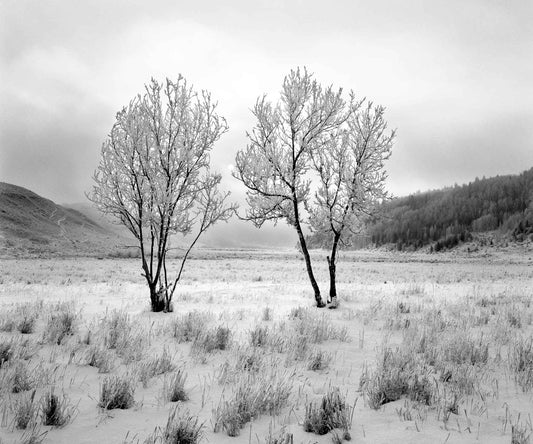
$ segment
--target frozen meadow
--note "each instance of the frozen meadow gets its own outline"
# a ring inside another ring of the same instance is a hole
[[[0,282],[0,442],[99,443],[327,443],[331,442],[388,443],[393,442],[526,443],[533,430],[531,416],[533,409],[533,269],[532,252],[462,253],[431,255],[376,252],[341,252],[337,274],[340,305],[337,310],[316,309],[303,262],[296,251],[228,250],[198,250],[190,260],[175,295],[173,313],[151,313],[148,292],[137,259],[71,259],[2,260]],[[312,252],[318,280],[325,294],[328,274],[324,252]],[[169,270],[178,265],[170,260]]]

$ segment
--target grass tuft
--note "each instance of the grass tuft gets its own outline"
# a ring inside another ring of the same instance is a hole
[[[250,330],[250,345],[254,347],[262,347],[268,344],[269,335],[269,331],[268,327],[257,326],[252,330]]]
[[[164,444],[197,444],[202,440],[204,425],[200,423],[198,417],[190,415],[189,411],[181,411],[181,406],[178,404],[169,415],[166,425],[163,429],[156,429],[152,435],[145,441],[145,444],[153,444],[157,443]]]
[[[5,340],[0,342],[0,368],[2,368],[13,356],[13,351],[14,345],[12,340],[6,341]]]
[[[533,390],[533,335],[526,339],[521,337],[519,337],[510,343],[508,360],[510,368],[515,374],[516,381],[523,391],[526,392]]]
[[[166,348],[165,348],[162,353],[158,356],[152,359],[140,363],[138,369],[138,376],[144,387],[146,388],[150,379],[157,376],[173,371],[175,369],[175,365],[172,360]]]
[[[16,429],[25,430],[36,423],[38,418],[39,410],[37,402],[35,400],[35,389],[30,393],[26,393],[22,394],[11,401],[10,409],[13,416],[13,424]]]
[[[171,402],[188,401],[189,397],[187,392],[185,389],[186,374],[180,368],[178,370],[164,379],[163,386],[163,397],[167,402]]]
[[[350,409],[347,405],[344,397],[340,392],[338,388],[330,388],[324,396],[319,404],[311,403],[307,404],[303,427],[306,432],[311,432],[320,435],[324,435],[334,429],[338,428],[347,432],[350,427]]]
[[[128,409],[133,406],[135,389],[134,383],[129,375],[125,375],[123,376],[113,376],[105,377],[101,385],[100,394],[100,399],[98,405],[100,408],[108,410],[115,409]]]
[[[332,358],[331,354],[328,353],[321,350],[315,350],[309,357],[307,366],[308,370],[317,371],[324,370],[328,368]]]
[[[207,353],[211,353],[218,350],[221,351],[228,349],[231,335],[230,328],[220,326],[209,330],[195,338],[192,345],[191,353],[196,354]]]
[[[47,426],[62,427],[69,423],[74,415],[75,409],[70,403],[68,397],[64,394],[61,396],[56,395],[53,389],[46,391],[41,400],[42,424]]]
[[[276,415],[280,414],[282,408],[286,406],[291,392],[291,386],[290,379],[273,373],[269,375],[262,374],[258,376],[249,374],[238,380],[237,385],[228,400],[222,400],[218,407],[213,411],[214,419],[214,431],[217,432],[223,430],[230,436],[238,436],[242,428],[253,419],[258,417],[262,414]]]
[[[207,330],[207,325],[210,319],[210,315],[208,314],[197,311],[193,311],[184,315],[176,317],[171,325],[172,331],[172,336],[177,339],[178,342],[191,342],[196,340],[203,332]]]
[[[112,352],[101,347],[96,345],[92,345],[86,352],[85,359],[86,365],[97,368],[99,373],[108,373],[113,370],[115,364],[114,360],[114,356]]]
[[[76,332],[75,322],[77,316],[71,304],[63,303],[58,305],[54,308],[54,312],[49,316],[44,333],[44,340],[50,343],[60,345],[66,337],[71,336]]]

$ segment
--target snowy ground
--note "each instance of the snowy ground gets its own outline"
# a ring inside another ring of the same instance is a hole
[[[148,312],[148,299],[138,260],[77,259],[73,260],[4,260],[0,262],[0,328],[30,312],[36,319],[33,333],[22,334],[15,328],[2,327],[0,343],[17,344],[28,352],[4,362],[0,369],[0,438],[2,443],[23,442],[33,431],[48,443],[143,443],[156,427],[164,427],[176,403],[166,402],[163,387],[179,368],[187,375],[185,386],[190,400],[178,403],[181,416],[187,411],[203,425],[201,443],[274,443],[281,432],[293,435],[293,443],[326,443],[344,435],[339,429],[322,436],[304,431],[307,404],[321,400],[325,393],[337,387],[346,401],[353,443],[426,443],[511,442],[512,428],[517,439],[532,432],[533,397],[533,350],[526,349],[533,330],[533,263],[527,254],[469,255],[397,255],[381,253],[342,253],[338,266],[338,289],[342,305],[336,310],[315,309],[303,262],[295,251],[205,251],[189,261],[171,314]],[[418,369],[433,393],[429,402],[411,399],[409,393],[376,409],[369,400],[377,379],[372,379],[384,349],[420,352],[420,332],[432,332],[432,348]],[[290,393],[277,414],[261,413],[244,424],[238,437],[230,437],[223,426],[215,433],[221,410],[235,399],[235,388],[247,378],[260,385],[279,381]],[[16,402],[29,394],[12,392],[11,376],[16,365],[24,367],[33,378],[29,386],[36,405],[48,389],[67,396],[74,415],[61,429],[43,425],[38,412],[26,431],[15,428]],[[98,407],[103,379],[112,375],[127,375],[135,389],[132,408],[107,410]],[[229,328],[230,336],[226,349],[210,351],[176,336],[191,311],[203,334],[218,327]],[[74,332],[59,343],[49,339],[50,319],[61,310],[75,313]],[[127,315],[128,342],[121,347],[109,349],[106,337],[112,319]],[[113,368],[107,374],[86,363],[90,347],[106,348]],[[172,371],[142,379],[142,372],[153,359],[166,353],[170,358]],[[315,270],[324,293],[328,290],[324,253],[314,253]],[[244,356],[253,356],[261,366],[254,375],[237,363]],[[308,368],[319,350],[329,365],[315,371]],[[250,334],[262,327],[266,340],[253,348]],[[487,356],[473,359],[472,349],[487,350]],[[517,352],[521,349],[523,365],[517,369]],[[427,357],[433,349],[440,367]],[[451,379],[443,377],[444,365],[450,368]]]

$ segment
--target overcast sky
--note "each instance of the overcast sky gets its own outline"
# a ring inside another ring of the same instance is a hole
[[[98,163],[101,145],[113,123],[116,112],[141,90],[151,76],[161,79],[182,74],[198,88],[208,89],[219,102],[221,113],[227,118],[230,129],[215,148],[212,161],[225,176],[225,186],[242,196],[241,185],[228,174],[236,151],[246,145],[245,131],[253,125],[249,110],[258,95],[266,92],[276,101],[284,76],[294,67],[306,65],[320,82],[342,86],[387,107],[389,127],[397,129],[397,142],[388,165],[390,190],[397,195],[470,181],[477,176],[516,173],[533,166],[533,4],[532,0],[308,1],[144,1],[0,0],[1,33],[0,76],[0,181],[21,185],[59,203],[81,202],[91,186],[91,176]]]

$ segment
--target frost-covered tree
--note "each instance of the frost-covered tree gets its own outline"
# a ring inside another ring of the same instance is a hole
[[[237,153],[234,174],[247,188],[247,201],[249,208],[245,217],[259,227],[267,220],[277,221],[284,220],[296,229],[317,306],[324,306],[314,274],[302,227],[306,217],[301,213],[311,195],[309,173],[312,167],[311,154],[330,132],[335,131],[346,120],[345,103],[342,97],[342,90],[335,91],[332,87],[323,87],[305,70],[292,70],[284,80],[279,103],[273,104],[263,96],[258,99],[252,111],[256,121],[253,131],[247,134],[248,146]]]
[[[336,257],[338,246],[342,244],[348,245],[361,226],[362,218],[376,214],[378,205],[386,198],[384,161],[390,157],[395,135],[394,131],[387,132],[387,123],[384,119],[384,107],[375,106],[370,102],[352,100],[348,110],[348,118],[334,131],[324,137],[311,153],[313,168],[318,177],[315,198],[308,207],[312,230],[330,238],[331,253],[327,257],[330,280],[329,297],[334,308],[337,303],[336,280]]]
[[[153,79],[145,88],[145,92],[136,97],[116,115],[116,121],[102,147],[100,163],[94,175],[95,185],[88,197],[102,212],[113,216],[131,232],[138,241],[142,263],[143,275],[148,283],[152,311],[170,311],[172,298],[190,251],[202,233],[219,220],[227,220],[235,212],[235,206],[227,203],[228,193],[221,193],[217,190],[222,176],[210,172],[209,155],[214,145],[227,128],[226,120],[217,114],[216,105],[208,92],[197,93],[180,75],[176,81],[167,80],[162,85]],[[174,279],[169,280],[166,263],[171,236],[177,234],[187,234],[194,230],[192,241],[182,258],[181,265]]]

